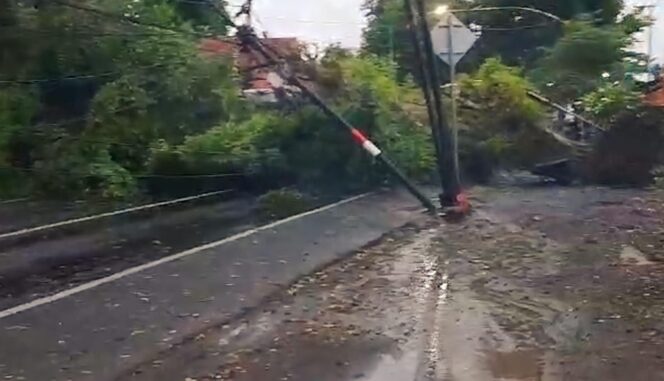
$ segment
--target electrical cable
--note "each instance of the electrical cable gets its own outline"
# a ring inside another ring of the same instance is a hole
[[[246,173],[221,173],[219,174],[189,175],[165,175],[155,174],[137,175],[133,175],[130,177],[137,179],[164,178],[179,179],[209,178],[218,178],[239,177],[246,176]],[[0,171],[5,170],[5,171],[14,170],[29,173],[41,172],[43,169],[35,168],[29,168],[7,165],[0,165]],[[54,173],[71,174],[76,172],[59,169],[48,169],[44,171]],[[97,177],[97,175],[91,174],[80,174],[86,177]]]
[[[541,24],[527,25],[512,27],[485,27],[478,24],[480,33],[484,31],[497,32],[502,32],[519,31],[524,30],[541,29],[549,27],[552,23],[539,23]]]
[[[97,15],[97,16],[118,21],[123,21],[137,26],[148,27],[181,34],[188,35],[195,37],[211,37],[215,36],[214,34],[204,33],[178,28],[171,27],[161,24],[147,21],[143,21],[120,14],[78,4],[74,4],[64,0],[50,0],[51,2],[61,6]]]
[[[35,28],[18,25],[14,25],[12,26],[0,26],[0,30],[5,36],[9,33],[28,33],[41,34],[55,38],[60,38],[64,36],[81,36],[104,37],[140,37],[163,36],[163,33],[133,32],[109,31],[108,32],[100,31],[96,31],[89,29],[74,30],[66,28]]]
[[[88,120],[90,116],[86,114],[86,116],[71,118],[63,120],[58,122],[52,123],[40,123],[30,127],[34,129],[49,128],[54,128],[61,127],[73,124],[80,122],[83,122]],[[112,113],[114,114],[136,109],[140,106],[137,105],[130,106],[124,107],[116,109]]]
[[[305,97],[312,103],[321,109],[321,111],[329,117],[335,120],[340,128],[346,130],[358,144],[375,158],[381,161],[386,167],[411,193],[415,197],[421,202],[423,206],[431,212],[433,212],[437,209],[428,196],[421,192],[415,184],[407,178],[403,172],[377,147],[339,113],[327,104],[317,93],[306,86],[302,81],[288,66],[283,64],[285,61],[284,57],[279,54],[271,51],[257,36],[253,28],[249,25],[244,25],[238,28],[238,37],[242,45],[249,49],[253,49],[268,61],[278,67],[277,72],[280,77],[292,85],[298,88]],[[252,0],[247,0],[243,12],[247,11],[250,19],[251,13],[250,14]]]
[[[63,136],[56,140],[60,140],[67,139],[71,141],[83,141],[92,143],[105,144],[128,147],[133,148],[137,148],[144,149],[145,145],[134,144],[130,143],[122,142],[116,140],[91,138],[78,135],[80,136]],[[228,155],[228,152],[215,151],[209,150],[187,150],[187,153],[196,154],[215,156],[223,156]],[[42,132],[41,133],[37,133],[34,135],[45,135],[47,134]]]
[[[117,71],[111,71],[99,73],[75,75],[53,78],[37,78],[21,80],[6,80],[4,79],[0,80],[0,85],[14,84],[27,85],[54,82],[73,81],[75,80],[92,79],[110,77],[125,73],[126,71],[115,70]],[[137,71],[165,66],[168,65],[165,63],[159,63],[157,64],[147,65],[140,67],[135,67],[130,70]]]

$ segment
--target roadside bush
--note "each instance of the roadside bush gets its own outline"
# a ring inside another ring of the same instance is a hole
[[[654,169],[652,173],[654,180],[654,184],[657,189],[659,189],[664,190],[664,166],[659,166]]]
[[[46,161],[36,161],[34,168],[35,174],[34,178],[35,188],[51,197],[65,197],[75,194],[85,197],[99,197],[111,199],[124,199],[135,195],[137,188],[136,181],[130,172],[112,160],[107,150],[103,147],[85,146],[75,143],[71,143],[54,149],[49,156],[57,159]]]
[[[611,83],[598,88],[594,91],[587,94],[581,99],[585,110],[592,115],[594,121],[604,124],[610,124],[613,118],[621,114],[627,110],[634,110],[640,102],[639,94],[627,88],[621,84],[615,84]]]
[[[426,180],[430,179],[435,167],[435,154],[429,128],[418,124],[405,110],[404,104],[423,103],[420,91],[411,80],[398,81],[397,67],[390,61],[370,56],[345,58],[341,63],[344,87],[343,91],[336,96],[335,102],[353,124],[365,132],[380,145],[407,174],[415,179]],[[382,169],[380,179],[385,179],[386,172]]]
[[[490,138],[485,140],[472,136],[468,132],[461,130],[459,136],[459,150],[460,170],[464,181],[472,183],[482,184],[486,184],[491,180],[496,169],[501,166],[501,158],[508,147],[508,143],[499,137]]]
[[[480,110],[467,110],[460,115],[467,120],[466,124],[482,129],[486,129],[488,134],[508,133],[506,134],[516,133],[523,129],[535,129],[538,122],[542,120],[544,113],[544,109],[527,95],[527,91],[534,87],[523,77],[520,69],[504,65],[497,57],[487,60],[475,73],[462,77],[459,82],[462,96],[482,106]]]
[[[538,67],[530,72],[530,76],[547,95],[560,102],[566,103],[578,100],[585,94],[593,91],[600,86],[603,81],[602,76],[605,72],[617,74],[623,70],[622,60],[628,56],[629,46],[633,41],[626,25],[619,24],[598,26],[594,23],[586,21],[573,21],[565,24],[565,34],[546,54],[538,63]]]
[[[28,126],[37,111],[38,105],[34,95],[28,92],[16,89],[0,89],[0,165],[6,165],[14,159],[14,153],[11,146],[11,139],[14,134]]]
[[[313,206],[313,202],[308,198],[299,192],[294,190],[286,189],[280,189],[278,190],[271,191],[260,197],[258,201],[258,208],[260,212],[265,218],[276,219],[284,218],[310,210]]]
[[[275,173],[292,178],[301,188],[322,188],[332,192],[342,192],[382,183],[390,179],[388,172],[352,141],[350,134],[338,125],[337,121],[331,118],[312,105],[306,105],[296,110],[273,112],[251,140],[259,153],[260,160],[255,160],[260,171],[254,173],[266,176]],[[419,180],[429,180],[435,166],[435,158],[428,128],[417,125],[401,107],[401,101],[418,97],[419,91],[410,83],[399,84],[396,79],[396,70],[391,62],[372,57],[361,58],[338,54],[326,58],[325,65],[336,69],[325,74],[338,78],[327,78],[338,85],[326,87],[325,93],[332,106],[351,123],[373,140],[410,176]],[[243,122],[241,131],[254,130]]]
[[[271,141],[270,137],[278,133],[274,131],[279,129],[278,125],[283,122],[277,115],[262,113],[255,113],[248,119],[241,122],[231,121],[212,128],[204,133],[187,137],[182,145],[170,146],[163,141],[153,148],[149,167],[151,172],[157,174],[210,174],[234,172],[251,173],[259,170],[265,166],[267,159],[272,163],[279,162],[280,158],[272,156],[268,158],[265,154],[265,150],[270,150],[270,145],[278,145],[279,141]]]
[[[499,166],[515,168],[529,168],[539,161],[548,160],[563,149],[556,141],[540,128],[541,123],[546,123],[546,115],[542,107],[528,96],[527,92],[532,86],[522,75],[520,69],[507,66],[495,58],[487,60],[475,73],[461,77],[460,84],[462,97],[482,106],[478,108],[461,108],[460,115],[463,125],[467,126],[464,139],[460,141],[460,153],[467,178],[479,182],[487,181],[494,169]]]
[[[9,168],[0,168],[0,199],[10,199],[23,197],[29,194],[32,187],[31,184],[31,178],[30,174]]]
[[[596,148],[584,165],[584,173],[587,180],[601,184],[642,186],[653,182],[653,171],[661,159],[661,150],[664,145],[664,110],[647,107],[641,107],[635,110],[626,110],[616,117],[609,130],[605,133],[597,144]]]

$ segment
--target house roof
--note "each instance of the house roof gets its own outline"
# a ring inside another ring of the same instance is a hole
[[[266,67],[267,60],[255,51],[242,49],[233,41],[228,39],[207,38],[200,41],[199,48],[202,54],[211,58],[218,57],[233,57],[239,70],[243,72],[251,72],[248,89],[257,90],[273,90],[273,87],[267,79],[270,69]],[[301,55],[301,42],[296,38],[264,38],[260,41],[283,57],[299,58]]]
[[[650,91],[646,94],[644,98],[644,102],[649,105],[655,107],[664,107],[664,78],[659,80],[659,83]]]

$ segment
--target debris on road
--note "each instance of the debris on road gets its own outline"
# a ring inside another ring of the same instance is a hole
[[[641,206],[629,197],[634,191],[593,188],[544,188],[535,190],[503,189],[479,189],[477,196],[486,201],[470,219],[452,226],[427,217],[347,259],[303,279],[236,324],[208,329],[201,340],[188,342],[164,354],[159,366],[146,365],[135,370],[127,380],[179,379],[253,381],[400,380],[587,380],[664,379],[664,357],[660,354],[664,343],[664,295],[659,286],[664,276],[664,265],[637,243],[664,229],[662,194],[637,191],[653,211],[647,214],[630,212]],[[619,229],[624,225],[642,226],[638,229]]]

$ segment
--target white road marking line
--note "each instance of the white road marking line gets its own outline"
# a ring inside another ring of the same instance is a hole
[[[366,197],[374,193],[370,192],[356,196],[325,206],[297,215],[240,233],[221,240],[187,250],[155,261],[131,268],[109,276],[77,286],[73,288],[17,306],[1,311],[0,312],[0,319],[21,313],[77,294],[143,271],[199,253],[252,235],[261,231],[268,230],[287,223],[343,205]]]
[[[21,198],[6,200],[0,201],[0,205],[10,204],[15,203],[26,201],[27,201],[30,199],[26,197],[27,198]]]
[[[74,219],[67,220],[35,227],[27,228],[2,234],[0,234],[0,239],[13,238],[25,235],[79,223],[125,214],[181,203],[214,196],[230,192],[233,190],[225,190],[221,191],[218,191],[167,201],[145,205],[138,206],[125,209],[88,216]]]

